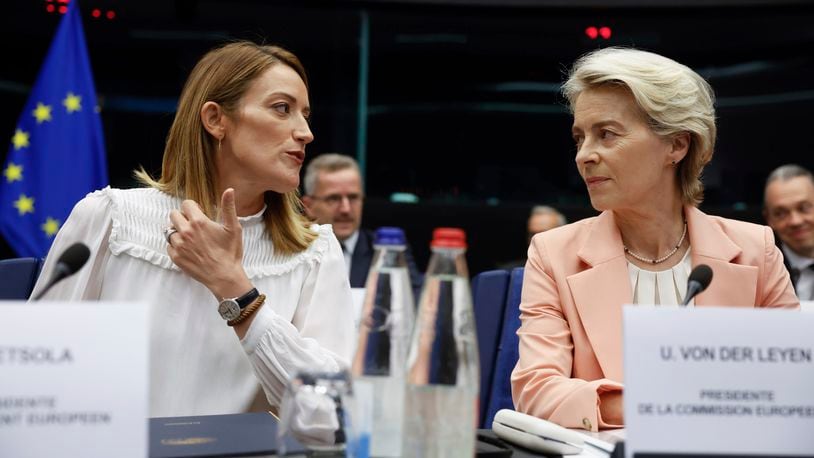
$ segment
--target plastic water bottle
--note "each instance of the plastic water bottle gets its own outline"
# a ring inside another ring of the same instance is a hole
[[[431,245],[432,253],[419,306],[418,316],[411,341],[407,367],[407,384],[405,406],[404,456],[419,457],[472,457],[475,453],[477,410],[479,387],[479,358],[468,271],[464,255],[466,247],[464,230],[452,228],[439,228],[434,231]]]
[[[415,306],[405,254],[406,243],[403,231],[399,228],[385,227],[377,230],[374,241],[374,255],[367,280],[357,347],[352,369],[356,386],[367,383],[372,385],[372,421],[370,451],[371,456],[392,457],[401,456],[404,411],[405,371],[407,353],[414,321]]]

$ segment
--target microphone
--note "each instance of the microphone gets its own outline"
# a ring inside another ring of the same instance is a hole
[[[41,299],[55,284],[67,277],[77,272],[87,261],[90,254],[90,250],[85,244],[78,242],[68,247],[61,255],[58,259],[50,280],[44,288],[34,297],[30,300],[35,301]]]
[[[684,300],[681,305],[685,306],[697,295],[706,289],[711,282],[713,275],[712,269],[707,264],[700,264],[693,269],[689,275],[687,291]]]

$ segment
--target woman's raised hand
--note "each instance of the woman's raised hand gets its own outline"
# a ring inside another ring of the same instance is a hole
[[[171,210],[170,215],[171,224],[177,230],[168,237],[168,253],[173,262],[184,272],[204,285],[219,299],[237,297],[249,291],[252,286],[242,266],[243,251],[242,228],[237,218],[234,189],[230,188],[224,191],[221,202],[222,224],[208,218],[195,201],[189,200],[182,201],[181,210]]]

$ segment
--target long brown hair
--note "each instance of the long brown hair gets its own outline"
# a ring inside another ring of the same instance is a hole
[[[215,160],[218,140],[206,131],[200,117],[201,107],[208,101],[217,102],[227,115],[236,113],[241,99],[251,83],[272,65],[286,65],[297,72],[308,88],[308,83],[304,68],[299,60],[293,53],[276,46],[259,45],[248,41],[238,41],[209,51],[194,67],[185,84],[181,94],[177,111],[166,141],[160,179],[154,180],[143,168],[134,172],[140,182],[174,196],[196,201],[209,218],[216,219],[220,200],[215,187],[217,166]],[[310,223],[302,214],[302,206],[297,189],[283,194],[266,190],[264,197],[267,208],[264,215],[266,230],[276,250],[284,254],[292,254],[305,250],[318,235],[309,229]]]

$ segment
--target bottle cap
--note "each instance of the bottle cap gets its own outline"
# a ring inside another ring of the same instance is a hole
[[[406,242],[403,230],[401,228],[393,227],[381,227],[376,230],[374,241],[374,245],[405,245]]]
[[[433,232],[433,239],[431,243],[431,247],[436,248],[466,248],[466,234],[464,230],[459,228],[436,228]]]

